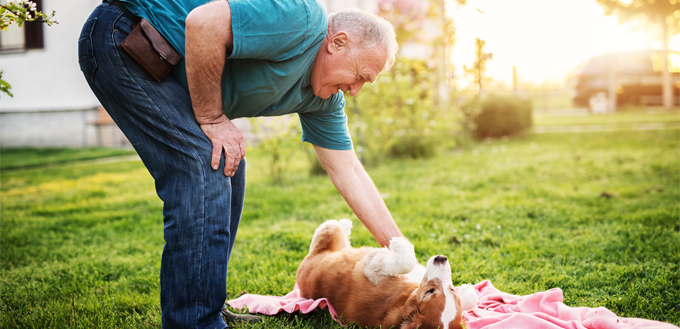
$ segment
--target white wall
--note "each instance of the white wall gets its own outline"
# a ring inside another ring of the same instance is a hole
[[[86,82],[78,66],[77,43],[81,28],[93,9],[100,4],[102,0],[43,0],[43,12],[48,13],[56,11],[55,19],[60,23],[50,26],[43,26],[44,38],[44,48],[13,53],[0,53],[0,67],[4,72],[2,77],[12,85],[13,98],[0,92],[0,147],[35,146],[75,146],[94,145],[96,138],[96,129],[86,124],[96,118],[96,111],[91,111],[99,104]]]
[[[12,54],[0,54],[0,67],[4,70],[3,79],[9,82],[12,86],[13,98],[0,94],[0,112],[13,111],[55,110],[94,108],[99,103],[90,90],[78,66],[77,43],[81,28],[91,12],[102,1],[98,0],[43,0],[43,12],[50,13],[56,11],[55,19],[60,23],[49,27],[45,25],[44,32],[45,48]]]

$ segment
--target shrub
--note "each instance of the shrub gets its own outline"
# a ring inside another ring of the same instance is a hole
[[[377,83],[365,85],[359,95],[347,98],[347,112],[349,119],[350,128],[357,154],[365,165],[375,165],[390,157],[404,157],[417,158],[430,156],[436,153],[438,146],[453,142],[453,135],[459,131],[459,112],[438,101],[436,93],[436,70],[428,66],[424,61],[400,59],[390,71],[381,73]]]
[[[491,137],[513,136],[522,132],[526,129],[532,127],[532,107],[530,101],[511,96],[504,96],[492,95],[481,102],[479,112],[473,116],[472,122],[474,123],[472,132],[474,137],[479,139]]]
[[[291,140],[299,140],[301,137],[301,129],[299,126],[299,121],[294,116],[290,116],[261,118],[251,118],[250,121],[253,133],[261,138],[257,146],[265,151],[269,156],[270,162],[268,166],[272,183],[277,184],[283,183],[284,174],[289,162],[292,158],[297,149],[283,146],[285,142]]]
[[[426,136],[407,136],[395,139],[389,150],[389,155],[394,158],[424,158],[429,157],[435,154],[435,149],[436,143],[433,138],[430,138]]]
[[[309,171],[310,175],[315,176],[323,176],[328,174],[325,169],[321,164],[312,145],[308,143],[304,143],[304,153],[306,154],[309,166],[310,166]]]

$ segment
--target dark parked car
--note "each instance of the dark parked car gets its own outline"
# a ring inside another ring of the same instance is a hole
[[[593,113],[606,112],[609,104],[609,77],[614,76],[616,80],[615,89],[617,96],[617,105],[628,104],[662,105],[662,51],[656,51],[648,50],[604,55],[593,57],[580,69],[572,82],[572,95],[574,103],[579,106],[585,106]],[[669,68],[673,93],[673,101],[676,105],[680,104],[680,52],[669,51]]]

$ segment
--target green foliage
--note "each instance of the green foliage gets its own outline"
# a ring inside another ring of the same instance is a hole
[[[429,12],[427,4],[419,1],[409,0],[381,0],[377,2],[378,8],[378,15],[384,18],[394,26],[396,35],[400,37],[398,39],[401,43],[421,39],[424,32],[424,25],[428,17],[432,17]]]
[[[368,170],[402,231],[413,242],[420,262],[435,254],[449,255],[454,285],[490,280],[498,289],[521,296],[558,287],[563,290],[566,304],[573,307],[607,307],[621,317],[640,317],[680,325],[680,253],[680,212],[679,129],[647,131],[530,135],[520,139],[494,140],[454,153],[441,153],[430,158],[395,161]],[[140,161],[111,163],[84,162],[40,168],[4,171],[0,177],[0,263],[0,328],[153,328],[148,323],[160,324],[159,289],[160,256],[163,246],[162,203],[154,193],[154,182]],[[294,287],[296,267],[304,257],[315,228],[326,219],[347,217],[354,220],[353,246],[378,246],[367,230],[359,223],[327,177],[311,177],[306,174],[307,160],[295,156],[289,161],[286,185],[273,184],[265,173],[270,161],[265,149],[248,149],[249,166],[246,205],[229,269],[228,299],[244,293],[284,295]],[[264,325],[239,325],[234,328],[341,328],[325,310],[305,315],[298,313],[266,317]]]
[[[49,15],[37,10],[37,6],[34,2],[26,0],[11,0],[6,4],[0,6],[0,29],[6,31],[9,26],[15,23],[21,28],[25,22],[38,20],[45,23],[49,26],[53,24],[58,24],[58,22],[52,19],[56,15],[54,11]]]
[[[348,113],[350,128],[359,157],[366,165],[375,165],[381,163],[388,157],[408,157],[415,158],[434,155],[440,146],[450,146],[453,142],[453,136],[459,129],[458,123],[459,113],[447,104],[438,103],[435,96],[434,71],[422,61],[400,59],[391,70],[382,74],[377,83],[364,85],[362,91],[353,99],[349,99],[346,112]]]
[[[6,31],[9,26],[15,23],[21,28],[25,22],[38,20],[50,26],[53,24],[58,24],[58,22],[52,19],[55,14],[54,10],[50,16],[38,10],[34,2],[26,0],[11,0],[6,4],[0,6],[0,30]],[[0,91],[12,97],[11,86],[8,82],[2,79],[2,70],[0,70]]]
[[[311,144],[305,143],[304,146],[304,151],[307,156],[309,162],[310,168],[309,173],[314,176],[328,175],[325,169],[321,164],[316,155],[316,152]]]
[[[271,180],[274,184],[281,184],[283,181],[284,173],[289,162],[298,149],[291,147],[284,147],[284,144],[288,143],[292,140],[300,140],[301,136],[301,131],[298,120],[292,115],[281,117],[257,118],[250,118],[252,133],[262,138],[256,147],[263,149],[269,157],[269,169]]]
[[[487,42],[476,37],[475,42],[475,60],[472,66],[468,68],[469,67],[464,66],[465,73],[472,75],[477,88],[476,92],[479,94],[482,94],[484,90],[484,86],[487,86],[491,80],[490,78],[486,76],[487,67],[487,63],[491,58],[491,54],[485,52],[484,48],[486,43]]]
[[[468,122],[471,123],[472,133],[475,138],[481,139],[491,137],[513,136],[522,132],[532,126],[532,109],[531,104],[528,100],[522,99],[512,96],[502,96],[492,95],[483,100],[473,99],[465,108],[468,115]]]
[[[614,14],[618,15],[620,21],[627,21],[636,20],[640,18],[644,19],[646,23],[652,26],[660,25],[664,27],[667,31],[671,35],[680,33],[680,7],[677,0],[660,0],[656,1],[642,0],[623,1],[619,0],[596,0],[599,5],[603,7],[606,15],[610,15]]]
[[[11,97],[13,97],[13,95],[11,92],[11,85],[6,81],[2,79],[3,70],[0,70],[0,92],[2,92],[6,94]]]

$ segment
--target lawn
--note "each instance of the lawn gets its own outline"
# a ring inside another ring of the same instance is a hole
[[[680,111],[667,111],[660,109],[643,111],[625,111],[614,114],[596,115],[589,115],[585,109],[560,111],[567,113],[560,115],[552,115],[543,111],[534,111],[533,122],[535,126],[553,126],[578,125],[582,126],[601,125],[608,125],[620,128],[628,129],[636,126],[655,124],[662,127],[671,127],[676,128],[680,127]]]
[[[536,134],[517,139],[483,142],[461,150],[451,150],[429,159],[394,161],[368,170],[405,235],[414,243],[419,259],[423,262],[433,254],[446,254],[452,264],[454,284],[475,283],[488,279],[500,290],[523,295],[558,287],[564,291],[566,305],[577,307],[606,307],[621,316],[651,319],[680,324],[680,129],[665,129],[640,131]],[[139,161],[123,158],[116,162],[60,162],[49,166],[21,168],[22,152],[2,153],[1,162],[12,161],[12,168],[1,171],[0,328],[151,328],[160,323],[159,282],[160,254],[163,246],[161,204],[154,192],[153,181]],[[352,244],[377,246],[326,177],[309,177],[304,153],[296,154],[281,185],[270,184],[267,155],[257,149],[249,149],[247,203],[229,270],[228,291],[230,299],[245,293],[283,295],[293,288],[296,268],[306,253],[314,229],[326,219],[347,217],[354,220]],[[264,325],[240,328],[340,328],[324,310],[313,314],[267,317]]]

